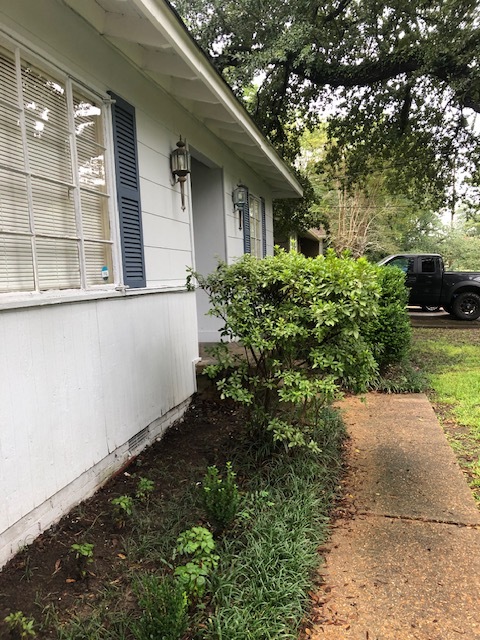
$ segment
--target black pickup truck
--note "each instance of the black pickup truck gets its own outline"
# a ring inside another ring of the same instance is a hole
[[[425,309],[433,309],[443,307],[447,312],[461,320],[477,320],[480,316],[480,272],[451,272],[445,271],[442,257],[437,254],[399,254],[389,256],[380,261],[379,265],[399,267],[406,275],[406,284],[410,291],[409,304],[413,306],[420,306]]]

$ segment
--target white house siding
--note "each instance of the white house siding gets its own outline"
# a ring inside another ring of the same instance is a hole
[[[195,388],[194,366],[198,353],[196,295],[185,290],[186,266],[211,264],[210,257],[216,254],[230,262],[243,254],[243,234],[234,215],[231,194],[238,181],[247,184],[254,195],[265,198],[267,207],[267,252],[272,253],[273,241],[270,192],[254,172],[192,115],[148,79],[96,33],[92,27],[59,0],[3,0],[0,9],[0,30],[100,95],[112,90],[135,107],[147,289],[108,294],[115,297],[93,299],[73,290],[69,302],[15,308],[15,303],[4,304],[0,295],[0,490],[3,498],[0,513],[0,566],[21,546],[57,520],[76,503],[90,494],[133,454],[181,416]],[[224,241],[218,246],[195,242],[189,184],[186,191],[186,210],[181,210],[179,185],[172,185],[168,158],[180,135],[217,169],[222,184],[216,202],[223,210]],[[117,258],[115,282],[119,282],[120,266]]]
[[[26,528],[13,525],[26,516],[36,534],[54,521],[73,504],[95,490],[129,456],[128,441],[147,426],[152,424],[151,440],[168,424],[168,412],[182,403],[195,391],[193,362],[197,353],[194,294],[186,292],[159,294],[21,309],[0,313],[0,426],[0,484],[2,495],[0,524],[0,564],[33,534]],[[75,481],[90,470],[90,475],[81,482],[81,493]],[[37,525],[38,513],[42,513],[42,526]],[[47,501],[49,508],[41,507]]]

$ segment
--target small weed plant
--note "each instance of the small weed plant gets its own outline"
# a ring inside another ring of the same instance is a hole
[[[82,579],[86,578],[87,574],[87,566],[93,563],[94,559],[94,545],[91,543],[76,543],[71,545],[71,551],[75,556],[77,567],[79,575]]]
[[[137,499],[144,503],[147,503],[150,497],[154,490],[155,485],[153,481],[145,477],[140,477],[137,485],[136,494],[135,494]]]
[[[186,593],[180,582],[170,575],[163,576],[145,575],[138,579],[134,585],[134,590],[138,599],[139,606],[142,612],[140,617],[133,625],[132,632],[135,640],[149,640],[156,638],[164,640],[180,640],[187,629],[188,623],[188,601]]]
[[[17,611],[6,616],[4,620],[11,632],[20,638],[29,638],[36,637],[36,633],[34,627],[34,620],[25,616],[22,611]]]
[[[227,462],[224,478],[222,478],[217,467],[213,466],[208,467],[203,483],[203,500],[207,516],[217,525],[221,528],[224,528],[231,524],[237,513],[240,502],[240,494],[237,485],[235,481],[236,475],[233,470],[231,462]]]
[[[181,533],[177,539],[177,543],[174,555],[186,556],[191,558],[185,565],[177,566],[174,573],[190,601],[197,601],[202,598],[205,592],[208,580],[213,570],[217,568],[219,559],[218,555],[214,554],[215,548],[215,543],[211,532],[207,529],[203,527],[194,527]]]
[[[125,495],[124,495],[111,499],[111,503],[114,508],[114,516],[117,523],[120,527],[124,526],[127,518],[130,518],[133,514],[133,510],[134,502],[132,497]]]

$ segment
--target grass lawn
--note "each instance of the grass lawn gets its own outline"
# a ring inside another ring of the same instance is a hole
[[[428,328],[415,328],[413,334],[413,346],[412,355],[414,364],[427,373],[430,387],[428,393],[431,400],[460,463],[467,475],[476,499],[480,501],[480,331],[473,329],[460,330]]]

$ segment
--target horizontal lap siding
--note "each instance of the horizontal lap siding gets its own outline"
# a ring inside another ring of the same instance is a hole
[[[137,114],[137,123],[139,162],[143,215],[144,245],[147,280],[147,286],[158,286],[163,282],[178,285],[185,284],[188,267],[193,266],[192,234],[190,224],[189,205],[182,211],[178,184],[172,186],[170,170],[170,149],[175,147],[172,135],[170,141],[161,125],[140,111]],[[187,185],[187,203],[188,205],[189,190]]]

